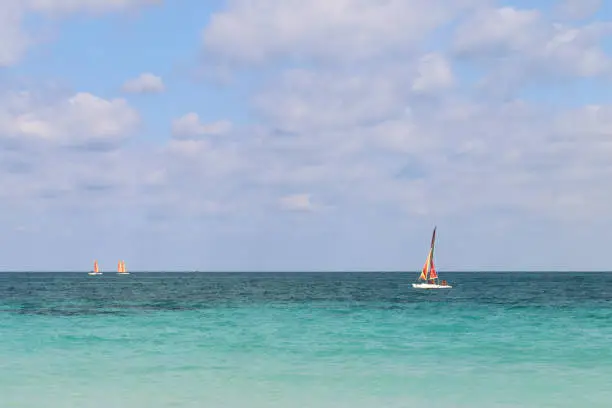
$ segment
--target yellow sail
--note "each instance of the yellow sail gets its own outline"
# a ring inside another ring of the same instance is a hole
[[[429,272],[431,261],[431,257],[432,253],[431,249],[428,254],[427,259],[422,269],[421,276],[420,274],[419,279],[423,280],[427,280],[427,279]]]

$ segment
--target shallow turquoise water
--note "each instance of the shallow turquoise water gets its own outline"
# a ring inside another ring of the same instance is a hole
[[[416,291],[409,286],[414,274],[385,273],[275,274],[145,274],[88,276],[84,274],[0,274],[0,407],[94,408],[109,407],[320,407],[612,407],[612,347],[612,274],[531,273],[449,273],[444,276],[456,286],[448,291]]]

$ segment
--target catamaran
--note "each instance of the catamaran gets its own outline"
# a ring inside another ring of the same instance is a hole
[[[446,280],[439,281],[438,275],[434,265],[434,252],[436,232],[436,227],[434,227],[431,243],[430,250],[428,254],[427,259],[419,277],[418,280],[423,282],[412,283],[413,288],[424,289],[433,289],[452,288],[452,286],[447,283]]]
[[[118,267],[117,272],[118,274],[125,275],[129,274],[126,269],[125,266],[125,261],[120,260],[118,263]]]
[[[102,275],[102,272],[99,271],[98,263],[97,260],[94,260],[94,266],[93,271],[88,273],[88,275]]]

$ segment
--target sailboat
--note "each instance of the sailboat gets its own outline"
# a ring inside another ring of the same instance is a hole
[[[117,273],[122,275],[126,275],[130,273],[126,271],[125,265],[125,261],[121,260],[118,263],[118,268]]]
[[[88,275],[102,275],[102,272],[99,271],[99,268],[97,260],[94,260],[94,266],[93,271],[88,273]]]
[[[423,282],[412,283],[413,288],[424,289],[433,289],[452,288],[452,286],[447,283],[445,279],[439,282],[438,274],[435,268],[433,258],[434,260],[434,252],[436,232],[436,227],[434,227],[431,243],[430,250],[428,254],[427,259],[419,277],[418,280]]]

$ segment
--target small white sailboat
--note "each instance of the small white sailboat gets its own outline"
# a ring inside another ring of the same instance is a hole
[[[97,260],[94,260],[94,266],[93,271],[88,273],[88,275],[102,275],[102,272],[100,272]]]
[[[121,260],[118,263],[118,268],[117,273],[121,275],[129,275],[129,271],[128,273],[125,266],[125,261]]]
[[[438,275],[434,265],[434,252],[436,232],[436,227],[434,227],[432,237],[430,250],[426,261],[418,280],[423,282],[412,283],[413,288],[422,289],[441,289],[452,288],[452,286],[447,283],[446,280],[439,281]]]

